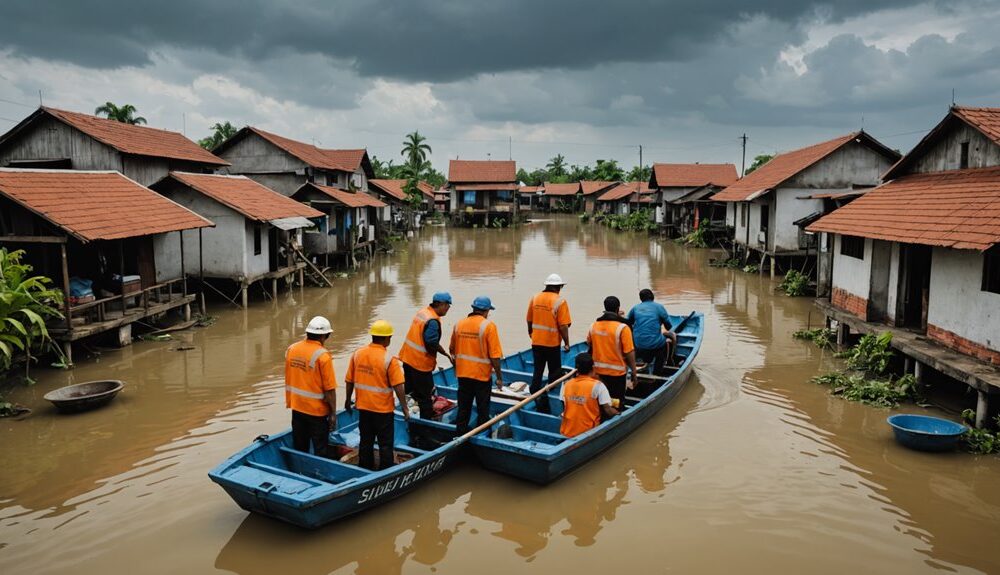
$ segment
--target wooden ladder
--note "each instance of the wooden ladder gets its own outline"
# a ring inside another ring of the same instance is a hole
[[[297,258],[306,264],[305,273],[316,285],[321,286],[334,287],[332,283],[320,269],[307,258],[298,245],[290,243],[290,247]]]

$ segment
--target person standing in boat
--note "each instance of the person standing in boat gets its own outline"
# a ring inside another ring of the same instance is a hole
[[[432,395],[433,391],[433,373],[437,365],[437,355],[442,354],[454,364],[454,360],[441,344],[442,334],[442,325],[440,319],[449,312],[452,302],[452,296],[447,292],[438,292],[433,295],[431,304],[417,313],[412,321],[399,355],[403,365],[406,392],[414,399],[419,407],[421,419],[431,419],[434,415]]]
[[[564,403],[560,432],[563,436],[571,438],[581,434],[599,425],[603,417],[610,418],[620,412],[612,406],[612,399],[606,385],[595,377],[593,357],[588,353],[584,352],[577,355],[575,359],[576,377],[562,385],[560,396]]]
[[[565,283],[558,274],[553,273],[546,278],[544,290],[531,298],[526,314],[527,328],[532,343],[533,376],[529,391],[533,393],[542,387],[543,374],[548,367],[548,379],[550,383],[562,375],[560,341],[564,350],[570,350],[569,329],[572,322],[568,304],[559,295]],[[551,413],[547,393],[536,399],[536,409],[542,413]]]
[[[321,316],[316,316],[310,320],[306,328],[306,339],[290,345],[285,354],[285,391],[286,407],[292,410],[293,449],[308,453],[311,444],[315,455],[326,458],[328,454],[328,433],[337,429],[336,406],[336,382],[332,359],[329,352],[324,346],[332,330],[329,320]]]
[[[499,361],[503,355],[496,324],[488,319],[489,313],[494,308],[489,297],[479,296],[473,301],[471,313],[457,323],[452,332],[450,350],[454,357],[455,371],[458,381],[456,426],[458,435],[468,432],[473,402],[476,404],[478,423],[483,423],[488,420],[491,397],[490,381],[492,372],[496,374],[496,385],[498,389],[503,389],[503,379]]]
[[[663,367],[669,356],[670,364],[673,364],[673,355],[677,340],[676,335],[671,330],[671,324],[666,308],[661,304],[654,301],[654,293],[649,288],[639,291],[640,303],[632,307],[628,313],[627,319],[632,328],[637,359],[653,364],[653,375],[663,375]]]
[[[345,409],[350,410],[355,388],[357,392],[356,407],[358,411],[359,447],[359,465],[367,469],[375,470],[374,447],[377,440],[379,450],[379,470],[388,468],[394,464],[394,395],[399,400],[405,420],[411,419],[406,405],[403,369],[398,359],[394,358],[387,349],[393,334],[393,326],[385,320],[377,320],[370,329],[371,343],[355,352],[350,359],[345,380],[346,392]]]
[[[622,314],[620,300],[614,296],[607,296],[604,301],[604,312],[591,326],[586,339],[595,365],[595,371],[608,388],[612,398],[618,400],[618,409],[624,409],[626,389],[634,389],[637,383],[637,374],[635,364],[635,354],[632,331]],[[631,379],[626,383],[629,369],[631,372]]]

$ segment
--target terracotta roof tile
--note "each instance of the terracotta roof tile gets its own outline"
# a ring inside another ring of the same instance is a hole
[[[609,190],[600,196],[596,201],[615,201],[623,199],[639,191],[642,194],[649,194],[653,192],[649,187],[648,182],[630,182],[626,183],[620,183],[615,187]]]
[[[1000,145],[1000,108],[977,108],[956,106],[952,109],[956,115],[977,128],[999,145]]]
[[[363,192],[352,192],[333,187],[320,185],[313,183],[308,183],[303,185],[300,189],[310,187],[343,204],[348,207],[375,207],[377,208],[386,207],[387,204]]]
[[[352,172],[357,169],[344,162],[350,158],[340,152],[353,152],[349,151],[323,150],[313,145],[294,140],[265,131],[255,127],[245,128],[254,133],[308,165],[315,168]]]
[[[759,192],[774,188],[824,158],[855,138],[860,134],[852,133],[847,135],[797,150],[780,154],[753,172],[745,176],[714,196],[715,201],[744,201]]]
[[[544,188],[541,186],[521,186],[518,190],[519,194],[520,193],[528,194],[541,192]]]
[[[605,191],[617,185],[619,182],[601,181],[580,181],[581,189],[584,196],[590,195]]]
[[[400,200],[406,200],[406,195],[403,188],[408,180],[402,179],[372,179],[368,181],[370,187],[373,186],[379,190]],[[428,198],[433,199],[434,191],[432,186],[428,183],[424,181],[419,181],[417,185],[418,189],[422,193]]]
[[[351,172],[357,171],[361,166],[364,158],[367,153],[365,149],[322,149],[321,151],[333,162],[342,166]]]
[[[99,141],[123,153],[183,160],[218,166],[230,164],[179,133],[142,126],[131,125],[90,115],[51,108],[43,107],[41,110]]]
[[[581,190],[579,182],[573,183],[554,183],[544,182],[544,194],[550,196],[568,196],[577,194]]]
[[[902,177],[880,186],[813,223],[806,229],[816,232],[827,232],[892,241],[965,249],[984,250],[1000,242],[1000,168],[995,167],[910,175]]]
[[[307,218],[322,217],[323,213],[274,191],[245,176],[235,176],[196,174],[181,172],[171,172],[167,178],[171,178],[219,202],[253,220],[265,222],[273,220],[298,216]]]
[[[455,184],[454,189],[458,191],[516,191],[518,188],[517,183],[512,182],[508,183],[471,184]]]
[[[699,187],[710,184],[722,187],[729,186],[738,180],[738,175],[734,164],[681,164],[657,163],[653,166],[653,172],[651,182],[657,188],[672,187]]]
[[[461,183],[515,183],[517,179],[516,174],[516,163],[512,161],[487,161],[465,160],[451,160],[449,164],[449,174],[448,179],[450,184]]]
[[[945,117],[931,130],[903,157],[890,168],[883,176],[883,180],[887,181],[906,174],[917,158],[924,156],[945,134],[950,133],[958,122],[963,122],[973,127],[981,132],[995,143],[1000,146],[1000,108],[978,108],[953,106]]]
[[[0,168],[0,193],[83,241],[119,239],[213,226],[212,222],[116,172],[95,172],[56,170],[23,170]]]

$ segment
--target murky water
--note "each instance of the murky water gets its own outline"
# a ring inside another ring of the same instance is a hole
[[[835,399],[807,379],[835,364],[832,357],[791,338],[791,332],[819,319],[807,300],[775,296],[767,278],[707,267],[708,254],[559,218],[512,230],[426,230],[397,255],[383,256],[334,288],[284,292],[277,302],[259,302],[246,312],[215,303],[216,325],[177,334],[171,342],[142,342],[123,350],[107,350],[69,372],[38,371],[39,383],[11,395],[36,411],[23,421],[0,420],[0,564],[4,573],[227,572],[244,574],[307,573],[488,573],[515,569],[522,572],[835,573],[1000,572],[1000,457],[919,454],[895,446],[884,420],[889,413]],[[491,295],[505,350],[512,352],[529,346],[522,319],[527,300],[553,270],[567,279],[576,340],[599,310],[604,295],[617,294],[630,305],[641,287],[651,286],[670,310],[706,313],[706,338],[690,383],[670,406],[616,449],[555,484],[541,488],[464,465],[401,500],[313,533],[244,513],[205,475],[212,466],[262,433],[272,433],[288,425],[280,383],[283,349],[298,337],[311,315],[326,314],[334,321],[333,348],[339,377],[373,318],[386,318],[401,329],[438,288],[452,290],[457,317],[476,294]],[[106,409],[75,416],[57,416],[41,397],[46,391],[65,384],[108,377],[127,381],[126,390]]]

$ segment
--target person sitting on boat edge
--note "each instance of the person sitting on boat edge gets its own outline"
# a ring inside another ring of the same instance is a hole
[[[533,393],[542,387],[542,378],[547,366],[549,383],[562,376],[562,358],[560,348],[560,340],[564,351],[570,351],[569,328],[572,322],[568,304],[559,295],[565,283],[560,275],[553,273],[546,278],[544,290],[533,296],[529,303],[526,314],[527,330],[532,343],[533,373],[530,390]],[[536,401],[536,409],[542,413],[551,413],[547,394],[543,394]]]
[[[442,326],[440,319],[449,312],[452,302],[452,296],[447,292],[436,292],[429,306],[419,311],[413,319],[400,352],[399,357],[403,364],[406,391],[416,402],[419,407],[421,419],[429,419],[434,417],[433,398],[433,373],[437,365],[437,355],[442,354],[454,364],[454,358],[441,346]]]
[[[620,413],[613,405],[611,396],[605,384],[595,377],[593,357],[589,353],[583,352],[575,357],[577,376],[563,384],[560,394],[564,404],[560,429],[560,433],[570,439],[595,427],[601,423],[602,417],[609,418]]]
[[[626,317],[632,329],[637,359],[653,364],[653,375],[663,375],[663,367],[669,356],[670,364],[673,364],[673,355],[677,340],[676,335],[671,330],[671,324],[666,308],[661,304],[654,301],[654,292],[647,288],[639,292],[640,303],[632,307]]]
[[[489,420],[491,397],[490,381],[492,371],[496,376],[496,385],[498,389],[503,389],[503,378],[500,366],[500,360],[503,354],[496,324],[488,319],[489,312],[494,309],[489,297],[479,296],[473,301],[471,313],[457,323],[453,329],[450,344],[450,350],[453,355],[455,364],[455,372],[458,381],[456,425],[458,435],[468,432],[473,401],[476,405],[478,423],[483,423]]]
[[[404,392],[404,376],[401,364],[387,349],[393,334],[393,326],[385,320],[376,320],[370,329],[371,343],[352,354],[345,379],[346,391],[345,410],[350,410],[355,387],[357,391],[358,428],[360,436],[359,445],[359,466],[375,471],[374,447],[376,440],[379,448],[379,471],[394,465],[394,394],[400,403],[402,412],[406,420],[410,419]]]
[[[586,340],[595,365],[595,371],[600,379],[608,388],[612,398],[619,400],[619,408],[624,409],[626,389],[634,389],[637,383],[637,377],[634,346],[632,332],[621,312],[619,299],[615,296],[609,296],[604,299],[604,312],[591,326]],[[631,378],[626,384],[627,374],[631,369]]]
[[[308,453],[311,443],[315,456],[328,457],[328,433],[337,429],[336,404],[336,380],[331,355],[324,345],[332,331],[329,320],[321,316],[316,316],[306,325],[306,338],[288,347],[285,353],[285,391],[286,407],[292,409],[292,440],[294,450]]]

